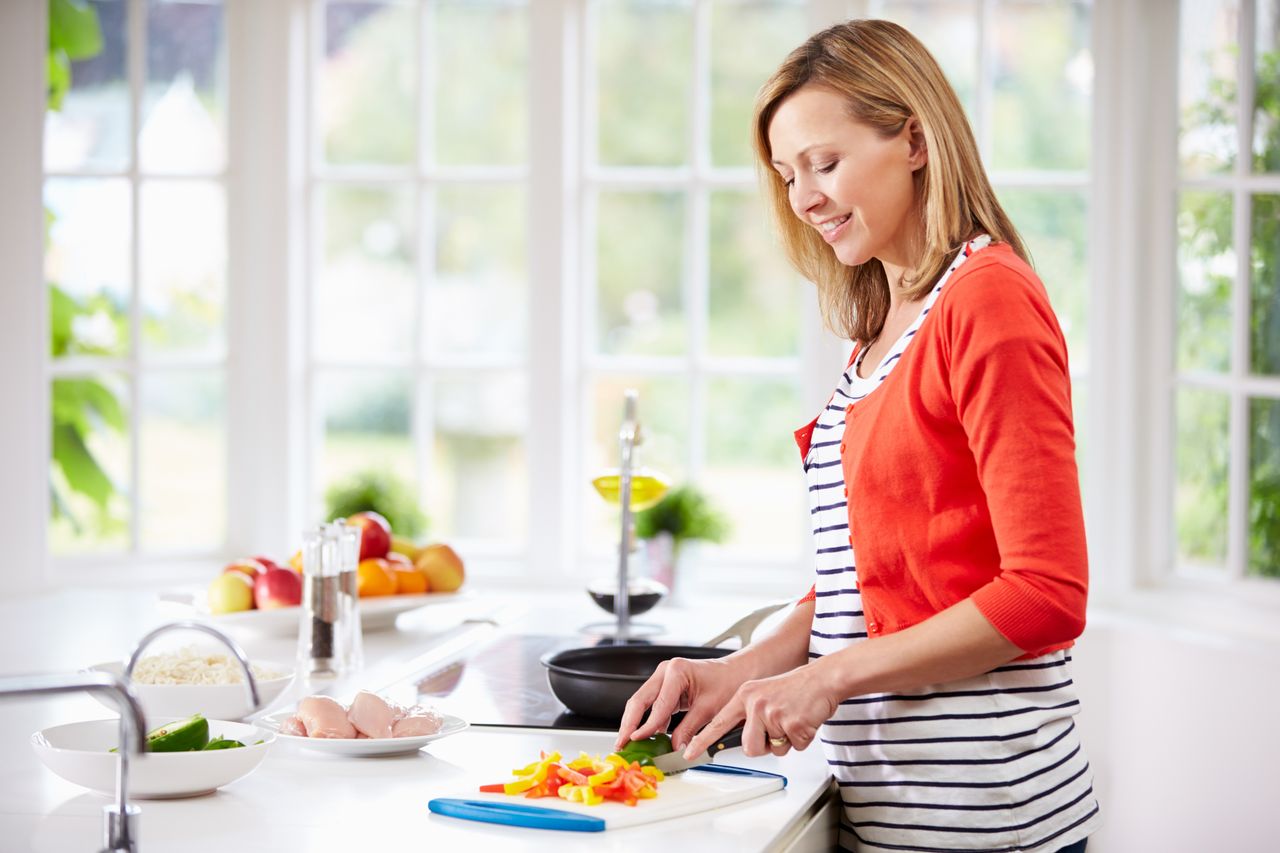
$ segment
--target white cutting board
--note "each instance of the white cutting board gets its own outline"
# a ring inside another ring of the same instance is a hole
[[[719,808],[782,790],[786,781],[784,777],[772,774],[755,773],[749,776],[726,775],[694,768],[669,777],[659,784],[657,798],[641,800],[633,807],[610,801],[593,806],[552,798],[527,799],[522,796],[481,793],[467,794],[461,799],[435,799],[428,804],[432,812],[452,817],[536,828],[592,832],[656,822]],[[555,814],[542,815],[531,810],[548,809]],[[578,816],[589,819],[576,821],[559,815]]]

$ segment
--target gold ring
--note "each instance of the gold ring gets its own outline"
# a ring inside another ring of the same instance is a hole
[[[784,746],[788,743],[788,739],[785,735],[780,737],[773,737],[769,738],[769,743],[775,748]]]

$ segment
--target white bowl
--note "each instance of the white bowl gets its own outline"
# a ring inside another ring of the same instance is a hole
[[[130,683],[143,708],[149,729],[156,727],[158,720],[178,719],[200,714],[208,719],[239,720],[270,706],[294,680],[293,666],[269,662],[253,661],[258,668],[283,673],[280,677],[269,679],[257,679],[257,685],[261,705],[257,710],[251,706],[248,689],[246,683],[183,685]],[[93,665],[88,670],[122,676],[124,665],[118,661]],[[110,698],[95,690],[93,694],[106,707],[116,710],[116,703]]]
[[[129,756],[128,792],[129,798],[154,799],[190,797],[209,793],[246,775],[257,767],[276,740],[275,733],[258,726],[210,719],[210,736],[240,740],[246,747],[205,751],[157,753]],[[111,719],[66,724],[45,729],[32,735],[31,742],[36,755],[54,774],[77,785],[110,795],[114,794],[119,756],[109,750],[119,745],[119,721]],[[173,720],[164,719],[155,721],[160,726]]]
[[[414,753],[433,742],[465,730],[469,724],[463,719],[442,713],[443,725],[438,732],[428,735],[394,738],[313,738],[280,734],[279,729],[283,722],[295,713],[291,711],[279,713],[262,718],[261,724],[275,731],[280,742],[307,749],[333,754],[358,757],[368,757],[398,755]]]

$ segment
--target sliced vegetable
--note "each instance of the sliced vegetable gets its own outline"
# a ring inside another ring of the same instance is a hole
[[[630,742],[616,753],[629,763],[633,761],[645,766],[652,764],[652,759],[658,756],[670,753],[673,749],[670,737],[667,733],[659,733],[649,738]]]
[[[640,799],[657,797],[657,786],[666,777],[654,766],[644,766],[637,760],[629,760],[620,754],[611,754],[602,758],[581,753],[578,758],[565,764],[559,752],[541,752],[541,759],[512,771],[516,778],[509,782],[480,785],[480,792],[524,796],[528,798],[555,797],[592,806],[611,799],[634,807]]]

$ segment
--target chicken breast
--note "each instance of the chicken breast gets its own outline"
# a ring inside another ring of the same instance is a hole
[[[307,737],[306,729],[301,720],[295,715],[287,718],[281,723],[279,733],[283,735],[301,737]]]
[[[318,695],[307,696],[299,702],[297,716],[304,726],[308,737],[317,738],[355,738],[356,730],[348,719],[347,709],[340,703],[330,697]]]
[[[411,737],[435,734],[443,727],[443,719],[440,714],[433,710],[414,707],[404,717],[394,723],[392,737]]]
[[[355,729],[371,738],[388,738],[392,736],[392,728],[397,718],[395,709],[381,697],[369,691],[360,691],[353,700],[347,715],[348,720]]]

